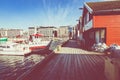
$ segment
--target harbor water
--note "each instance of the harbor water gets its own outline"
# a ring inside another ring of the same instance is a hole
[[[53,51],[57,46],[57,45],[62,43],[63,41],[62,42],[59,40],[55,40],[53,41],[52,42],[49,47],[49,48],[48,52],[46,49],[43,53],[43,54],[46,53],[48,53],[45,55],[35,54],[33,53],[28,56],[24,57],[26,56],[14,56],[0,55],[0,80],[15,80],[22,75],[33,68],[37,63],[42,62],[40,61],[44,59],[46,55],[50,53],[52,52],[50,51]]]
[[[31,69],[32,68],[38,63],[45,58],[44,56],[35,54],[33,54],[26,57],[24,56],[14,56],[0,55],[0,80],[15,80],[24,73]]]

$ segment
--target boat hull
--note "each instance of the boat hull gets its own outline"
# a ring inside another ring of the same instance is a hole
[[[0,55],[10,55],[19,56],[23,56],[27,55],[31,53],[31,51],[0,51]]]
[[[29,48],[31,51],[42,49],[45,49],[47,47],[45,46],[33,46]]]
[[[46,53],[49,48],[50,45],[52,41],[46,41],[46,43],[38,45],[33,45],[28,48],[30,49],[32,53],[42,54]]]

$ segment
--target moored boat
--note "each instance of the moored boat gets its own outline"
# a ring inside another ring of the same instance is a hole
[[[0,55],[26,55],[30,53],[31,53],[31,49],[30,51],[29,46],[17,43],[9,42],[4,43],[0,44]]]
[[[32,52],[39,52],[45,50],[49,45],[51,41],[50,39],[46,39],[43,37],[42,36],[44,35],[40,34],[32,34],[34,35],[30,35],[29,41],[28,45],[29,43],[29,48],[31,51]]]
[[[47,48],[49,45],[51,41],[50,39],[46,39],[45,37],[41,37],[43,36],[39,34],[33,34],[35,35],[30,35],[30,37],[28,41],[23,39],[22,40],[21,42],[20,38],[18,41],[17,39],[15,40],[8,41],[8,38],[0,38],[0,54],[5,55],[26,55],[30,53],[42,53],[40,52],[44,53],[44,52]]]

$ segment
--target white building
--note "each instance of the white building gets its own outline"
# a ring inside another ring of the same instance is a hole
[[[23,35],[23,30],[21,29],[2,29],[4,28],[0,29],[0,36],[3,37],[14,38],[19,35]]]
[[[58,29],[58,37],[68,37],[69,35],[68,26],[60,26]]]

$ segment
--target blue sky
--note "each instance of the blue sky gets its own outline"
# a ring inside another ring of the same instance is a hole
[[[28,27],[35,26],[54,26],[58,27],[59,26],[70,25],[74,25],[78,22],[75,20],[79,19],[80,16],[82,11],[77,8],[83,7],[83,3],[85,2],[92,1],[103,1],[101,0],[0,0],[0,28],[14,28],[27,29]]]

